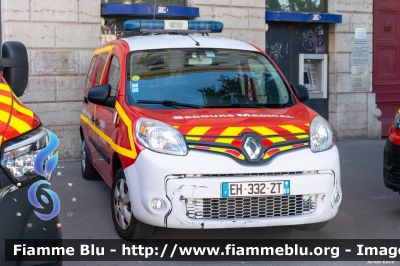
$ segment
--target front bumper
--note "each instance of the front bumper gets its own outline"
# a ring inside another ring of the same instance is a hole
[[[252,165],[243,163],[239,163],[226,156],[209,152],[191,150],[187,156],[172,156],[153,152],[147,149],[141,152],[133,165],[125,169],[133,213],[137,220],[154,226],[174,228],[217,228],[258,227],[315,223],[329,220],[336,215],[341,201],[340,167],[338,151],[336,145],[330,150],[313,154],[309,148],[296,149],[275,156],[263,164]],[[289,179],[291,186],[290,196],[273,196],[279,198],[250,198],[221,200],[221,183],[229,182],[284,181]],[[301,213],[294,211],[289,217],[287,210],[289,205],[294,202],[300,204],[306,211]],[[159,210],[152,209],[151,204],[152,199],[161,199],[167,204]],[[264,215],[265,211],[260,206],[271,206],[272,200],[272,209],[279,209],[270,215]],[[313,201],[313,211],[307,211],[311,197]],[[233,208],[235,213],[227,215]],[[214,214],[210,215],[210,205]],[[253,212],[249,217],[248,211]],[[256,211],[263,215],[254,214]]]
[[[383,177],[385,186],[390,189],[396,192],[400,192],[400,146],[393,143],[388,139],[384,148]]]

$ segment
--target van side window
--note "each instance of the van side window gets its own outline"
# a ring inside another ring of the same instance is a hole
[[[110,96],[116,96],[118,90],[120,78],[120,64],[118,59],[117,56],[114,55],[112,58],[109,71],[108,78],[108,84],[110,84],[111,88]]]
[[[108,57],[108,53],[106,53],[102,55],[100,60],[96,76],[95,86],[100,85],[100,83],[102,76],[104,68],[106,62]]]
[[[89,67],[88,75],[87,78],[84,91],[87,93],[87,91],[91,88],[93,77],[94,71],[98,60],[98,56],[93,57],[93,58]]]

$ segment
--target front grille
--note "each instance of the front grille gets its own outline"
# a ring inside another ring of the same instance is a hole
[[[278,196],[256,197],[244,197],[222,198],[196,198],[198,199],[190,198],[186,199],[186,207],[187,217],[194,219],[225,219],[264,218],[273,217],[296,216],[314,213],[317,207],[317,201],[318,195],[313,194],[311,195],[300,195]]]
[[[391,172],[385,169],[385,170],[387,173],[387,175],[385,176],[389,177],[387,178],[393,182],[400,183],[400,169],[396,169],[392,171]]]

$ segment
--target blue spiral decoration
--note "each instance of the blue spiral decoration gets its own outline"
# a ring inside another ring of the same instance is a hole
[[[42,220],[47,221],[52,219],[57,216],[60,210],[60,201],[58,196],[55,192],[50,189],[44,188],[41,189],[46,192],[47,192],[50,198],[49,198],[45,195],[44,194],[40,195],[40,199],[46,204],[49,205],[47,204],[53,203],[53,209],[50,214],[44,214],[37,211],[34,211],[38,218]],[[35,182],[29,189],[28,192],[28,198],[31,204],[35,207],[39,209],[45,209],[39,201],[37,196],[36,195],[40,186],[43,185],[50,185],[50,183],[44,180],[43,180]]]
[[[52,132],[48,130],[49,142],[47,146],[37,154],[34,164],[34,170],[40,175],[48,179],[50,178],[52,172],[56,166],[57,162],[58,162],[58,152],[55,153],[55,155],[47,160],[48,156],[54,152],[57,148],[59,144],[59,140],[58,139]],[[46,163],[44,167],[43,166],[46,160],[46,162]]]

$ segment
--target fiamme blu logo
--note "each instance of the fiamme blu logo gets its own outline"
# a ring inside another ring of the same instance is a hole
[[[49,205],[49,206],[53,205],[53,208],[51,212],[47,214],[38,211],[34,211],[38,218],[47,221],[52,219],[57,216],[60,210],[60,201],[58,196],[55,192],[50,189],[46,188],[40,188],[41,186],[46,185],[50,185],[49,181],[42,180],[36,182],[32,184],[28,191],[28,198],[31,204],[38,209],[45,210],[44,204]],[[34,163],[34,170],[40,175],[46,178],[46,180],[49,180],[52,172],[55,168],[57,164],[58,160],[58,153],[56,150],[59,144],[59,140],[51,131],[47,131],[49,137],[49,141],[47,146],[37,154]]]

